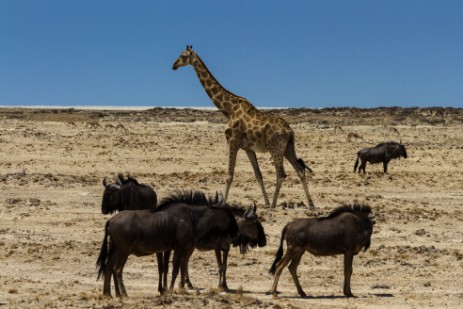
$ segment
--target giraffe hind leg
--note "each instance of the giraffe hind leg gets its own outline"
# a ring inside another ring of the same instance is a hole
[[[276,207],[279,194],[282,185],[286,177],[286,176],[283,163],[283,153],[279,151],[271,151],[271,153],[275,168],[276,169],[277,179],[274,195],[272,205],[271,207],[274,208]]]
[[[288,143],[288,145],[285,152],[285,157],[290,163],[296,171],[300,179],[304,189],[309,206],[311,209],[315,208],[315,207],[309,192],[307,181],[305,173],[306,168],[309,172],[313,172],[312,171],[305,163],[302,159],[298,158],[297,157],[295,152],[294,145],[293,143]]]
[[[255,152],[250,150],[246,150],[246,154],[247,154],[252,166],[257,180],[261,189],[264,199],[265,203],[265,207],[269,207],[270,205],[263,181],[263,178],[260,170]]]
[[[223,202],[225,204],[228,198],[229,191],[233,181],[237,154],[239,150],[239,144],[234,143],[229,140],[230,147],[229,148],[229,161],[228,176],[225,191]]]

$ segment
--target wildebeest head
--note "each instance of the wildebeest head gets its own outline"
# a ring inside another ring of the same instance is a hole
[[[109,214],[118,211],[126,210],[149,209],[155,207],[157,203],[157,196],[153,188],[148,185],[138,183],[138,181],[130,176],[126,179],[120,174],[115,183],[109,184],[106,178],[104,179],[103,183],[105,190],[103,194],[102,209],[102,214]]]
[[[404,145],[400,142],[401,143],[393,142],[383,143],[385,150],[389,155],[389,159],[393,159],[398,158],[400,159],[400,157],[407,158],[407,153]]]
[[[266,246],[266,236],[262,225],[257,216],[256,211],[256,205],[254,202],[254,206],[249,207],[245,212],[242,217],[238,219],[239,234],[237,238],[232,242],[233,246],[240,246],[240,253],[245,253],[248,251],[249,247],[253,248],[257,246],[262,247]]]
[[[103,185],[105,188],[103,194],[101,210],[103,214],[111,214],[122,208],[123,200],[120,194],[121,186],[117,184],[112,183],[108,183],[108,180],[106,176],[103,181]]]
[[[400,153],[400,156],[404,157],[402,158],[407,158],[407,153],[405,147],[401,142],[399,145],[400,151],[399,149]]]

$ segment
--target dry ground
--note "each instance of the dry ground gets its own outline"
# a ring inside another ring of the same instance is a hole
[[[244,306],[252,308],[417,308],[438,307],[461,308],[463,301],[463,172],[463,111],[456,109],[387,109],[363,110],[345,109],[268,111],[283,114],[296,132],[297,153],[316,171],[310,180],[310,189],[318,210],[310,211],[299,202],[305,201],[303,190],[294,171],[286,164],[288,177],[282,188],[278,209],[263,209],[261,194],[246,155],[239,154],[230,200],[244,204],[258,203],[258,210],[268,237],[268,245],[242,256],[234,248],[229,259],[228,282],[233,292],[225,295],[216,289],[218,278],[213,252],[194,252],[190,266],[190,274],[198,291],[176,291],[173,295],[161,296],[157,293],[156,257],[130,258],[125,270],[125,282],[130,298],[121,300],[102,298],[102,281],[96,281],[95,264],[102,241],[104,222],[110,218],[100,213],[103,177],[129,172],[140,181],[154,186],[159,198],[178,188],[198,189],[210,193],[224,189],[227,169],[227,148],[224,136],[225,119],[216,111],[179,110],[118,111],[44,110],[2,108],[0,114],[0,308],[121,308],[186,307],[227,308]],[[310,297],[299,299],[288,271],[283,272],[279,286],[280,295],[276,298],[266,294],[274,279],[268,274],[283,226],[294,218],[324,215],[340,203],[362,202],[370,204],[377,215],[371,248],[354,259],[352,289],[357,298],[342,297],[342,260],[341,256],[320,258],[305,254],[298,270],[301,284]],[[356,150],[384,141],[400,139],[406,144],[409,159],[391,161],[388,175],[383,175],[381,165],[367,165],[366,176],[352,173]],[[268,153],[258,156],[269,194],[274,192],[275,173]],[[347,132],[356,132],[364,136],[364,140],[346,142]],[[337,123],[346,132],[335,134],[333,129]],[[116,128],[120,123],[126,128]]]

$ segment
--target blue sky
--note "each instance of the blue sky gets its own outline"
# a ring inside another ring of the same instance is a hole
[[[191,66],[172,71],[172,64],[187,44],[191,44],[223,86],[238,95],[245,97],[258,107],[327,107],[344,106],[365,107],[388,106],[446,106],[463,107],[463,1],[391,0],[328,0],[324,1],[296,0],[236,0],[232,1],[210,0],[181,1],[115,0],[0,0],[0,105],[191,106],[213,106],[200,84]]]

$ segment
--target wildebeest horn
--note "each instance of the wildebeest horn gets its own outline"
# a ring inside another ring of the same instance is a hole
[[[249,208],[244,212],[243,217],[246,219],[250,218],[249,217],[250,208]]]
[[[223,206],[224,204],[224,198],[222,192],[216,192],[217,205],[219,206]]]
[[[253,210],[253,206],[250,206],[245,212],[243,216],[245,219],[250,220],[255,219],[256,215],[255,212],[255,208]],[[253,205],[255,206],[255,204]]]
[[[256,214],[256,209],[257,205],[256,207],[256,202],[254,201],[253,213]]]
[[[109,186],[108,185],[107,181],[107,177],[105,177],[103,181],[104,188],[105,187]]]
[[[117,182],[119,185],[123,185],[124,179],[125,181],[123,174],[124,173],[118,173],[117,178]]]

